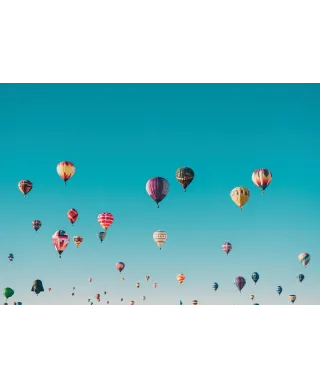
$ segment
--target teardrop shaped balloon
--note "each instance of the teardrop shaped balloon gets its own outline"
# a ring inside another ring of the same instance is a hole
[[[222,248],[224,252],[228,255],[232,249],[232,244],[230,242],[226,242],[222,244]]]
[[[156,282],[155,281],[153,285],[155,289],[156,288],[158,287],[158,283]]]
[[[169,184],[167,180],[161,177],[154,177],[156,178],[152,178],[147,182],[146,186],[146,190],[148,194],[156,203],[158,208],[159,208],[159,203],[165,198],[169,191]]]
[[[279,296],[280,296],[283,290],[281,286],[278,286],[276,290]]]
[[[146,275],[145,278],[147,282],[150,278],[150,276]]]
[[[41,221],[39,220],[34,220],[33,222],[32,220],[32,225],[33,229],[37,232],[40,228],[42,225]]]
[[[136,283],[136,287],[139,288],[140,288],[140,283]]]
[[[100,301],[100,294],[96,294],[96,299],[99,303]]]
[[[241,291],[246,284],[246,280],[242,276],[238,276],[237,278],[236,276],[235,283],[237,287],[241,294]]]
[[[83,237],[79,236],[74,236],[73,239],[74,244],[75,242],[76,247],[77,247],[82,243],[83,239]]]
[[[78,217],[78,211],[76,209],[72,208],[68,210],[67,215],[68,219],[71,223],[72,225],[77,221]]]
[[[101,226],[105,231],[111,226],[114,221],[114,218],[112,214],[110,213],[102,213],[98,215],[98,221]]]
[[[18,184],[18,186],[19,190],[24,194],[25,198],[27,194],[32,190],[33,186],[32,182],[28,180],[21,180]]]
[[[298,257],[298,259],[301,263],[306,269],[306,267],[310,261],[311,260],[311,256],[307,253],[301,253]]]
[[[146,296],[142,296],[142,300],[145,301],[146,300]]]
[[[88,282],[92,282],[92,278],[90,277],[88,280]]]
[[[135,301],[130,301],[130,305],[134,305],[135,303]]]
[[[13,262],[12,261],[14,260],[14,256],[11,252],[8,256],[9,261]]]
[[[116,269],[121,273],[125,267],[125,264],[122,262],[117,262],[116,265]]]
[[[184,168],[179,168],[176,172],[176,178],[178,182],[183,188],[185,192],[187,188],[193,180],[195,175],[193,170],[191,168],[187,167],[182,167]]]
[[[300,281],[298,282],[302,282],[304,280],[305,276],[303,274],[299,274],[297,277],[297,279]]]
[[[55,233],[52,237],[52,243],[59,254],[59,258],[61,258],[61,255],[68,245],[69,241],[69,237],[68,236],[64,230],[59,230],[55,232]]]
[[[242,210],[242,208],[248,201],[250,197],[250,192],[247,188],[243,187],[237,187],[233,189],[230,194],[231,198],[236,205]]]
[[[271,182],[272,180],[272,175],[270,171],[266,169],[263,168],[255,170],[252,174],[252,180],[254,184],[262,190],[262,194],[263,194],[265,190]]]
[[[252,275],[252,279],[256,285],[257,281],[258,283],[259,278],[259,274],[256,272],[255,271]]]
[[[292,302],[290,303],[294,303],[296,299],[296,295],[289,295],[289,300]]]
[[[158,230],[153,233],[153,238],[156,243],[161,250],[161,246],[166,242],[167,238],[167,233],[165,231],[161,230]]]
[[[99,232],[98,235],[98,237],[102,244],[103,241],[106,237],[106,232]]]
[[[185,275],[181,273],[176,276],[177,281],[181,284],[185,281]]]
[[[48,288],[49,293],[51,290],[51,288]]]
[[[61,161],[57,166],[57,173],[64,182],[66,186],[66,182],[73,176],[75,172],[75,168],[74,164],[68,161]]]
[[[5,297],[7,299],[13,296],[14,294],[14,290],[8,287],[6,288],[4,288],[4,290],[3,294]]]
[[[255,296],[254,295],[250,295],[250,299],[253,300],[254,300]]]
[[[218,283],[214,282],[216,283],[213,283],[212,288],[215,290],[213,291],[217,291],[217,290],[219,287]]]

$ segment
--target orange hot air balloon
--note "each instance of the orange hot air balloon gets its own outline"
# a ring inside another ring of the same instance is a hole
[[[73,225],[75,223],[78,218],[78,213],[76,209],[72,208],[73,209],[68,210],[67,215],[68,219],[71,223]]]
[[[124,281],[126,279],[123,277],[120,279]]]
[[[78,248],[78,246],[82,243],[83,239],[83,237],[79,236],[74,236],[73,238],[73,242],[74,242],[77,248]]]
[[[181,273],[176,276],[177,281],[181,284],[183,283],[185,279],[185,275]]]
[[[114,218],[112,214],[110,213],[102,213],[98,215],[98,221],[101,226],[104,230],[106,230],[111,226],[114,221]]]
[[[19,190],[24,194],[25,198],[27,194],[32,190],[33,186],[32,182],[28,180],[21,180],[18,184],[18,186]]]
[[[130,305],[134,305],[135,303],[135,301],[130,301]]]
[[[75,172],[75,168],[74,164],[68,161],[62,161],[64,162],[60,162],[57,166],[57,172],[60,177],[64,180],[65,186],[66,184],[66,182],[73,176]]]

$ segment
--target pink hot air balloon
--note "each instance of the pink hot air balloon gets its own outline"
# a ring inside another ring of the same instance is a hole
[[[125,264],[122,262],[117,262],[116,265],[116,269],[121,273],[125,267]]]
[[[158,208],[159,208],[159,202],[160,202],[165,198],[169,191],[169,184],[167,180],[163,178],[159,177],[156,177],[149,180],[146,185],[146,190],[148,194],[156,203]]]
[[[232,244],[229,242],[225,242],[222,246],[223,251],[228,255],[228,254],[232,249]]]
[[[241,294],[241,291],[246,284],[246,280],[241,276],[237,276],[235,280],[235,284],[240,292]]]
[[[59,258],[61,258],[61,255],[68,245],[69,239],[69,238],[65,231],[63,230],[58,230],[52,237],[52,242],[55,248],[59,254]]]
[[[111,225],[114,221],[114,217],[113,216],[111,213],[102,213],[98,215],[98,221],[101,226],[104,230],[107,230]]]
[[[90,282],[92,282],[92,278],[91,277],[87,280]]]

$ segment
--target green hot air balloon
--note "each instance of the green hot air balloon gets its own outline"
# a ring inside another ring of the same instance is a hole
[[[14,294],[14,290],[10,288],[5,288],[3,294],[5,297],[7,299],[13,296]]]

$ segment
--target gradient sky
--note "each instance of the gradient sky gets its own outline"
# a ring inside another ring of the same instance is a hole
[[[2,176],[1,199],[0,287],[12,287],[16,292],[10,302],[20,301],[24,304],[84,304],[97,293],[109,292],[100,303],[119,304],[122,296],[126,305],[133,299],[138,304],[179,304],[180,299],[187,305],[195,298],[202,304],[252,304],[248,296],[253,292],[259,304],[289,304],[288,294],[297,294],[296,304],[320,304],[319,269],[319,205],[320,85],[288,84],[7,84],[0,84],[0,115]],[[147,179],[160,175],[170,182],[170,191],[158,209],[145,190]],[[273,180],[263,196],[251,180],[251,173],[258,168],[268,168],[273,173]],[[66,229],[71,241],[60,260],[50,238],[57,229]],[[100,212],[111,212],[116,219],[102,245],[96,236],[102,229],[96,220]],[[241,211],[230,199],[230,190],[239,185],[249,187],[251,198]],[[178,167],[189,166],[195,171],[195,178],[185,193],[174,177]],[[57,163],[67,159],[76,165],[76,173],[66,186],[56,172]],[[151,235],[157,228],[168,232],[168,240],[160,252]],[[33,181],[33,189],[25,198],[16,186],[22,178]],[[45,291],[37,297],[30,290],[35,279],[42,279]],[[244,276],[248,282],[241,295],[233,283],[235,276]],[[72,206],[78,210],[79,218],[72,227],[65,214]],[[310,253],[311,261],[305,270],[296,257],[302,252]],[[125,261],[124,282],[114,267],[117,261]],[[227,240],[234,245],[228,258],[220,246]],[[74,235],[83,235],[84,242],[78,249],[71,240]],[[39,218],[43,224],[37,234],[33,229],[31,221]],[[180,286],[176,280],[176,274],[185,273],[186,281]],[[259,272],[260,279],[256,286],[250,278],[253,271]],[[295,277],[300,273],[306,274],[301,285]],[[277,285],[283,286],[283,294],[279,297],[276,292]],[[15,254],[15,262],[9,262],[7,258],[9,253]],[[216,293],[212,289],[213,281],[221,286]],[[145,274],[152,276],[148,283],[144,279]],[[140,290],[135,287],[137,280],[142,284]],[[153,288],[153,281],[159,282],[158,289]],[[144,303],[140,298],[144,295],[148,298]],[[71,296],[73,285],[77,294]]]

